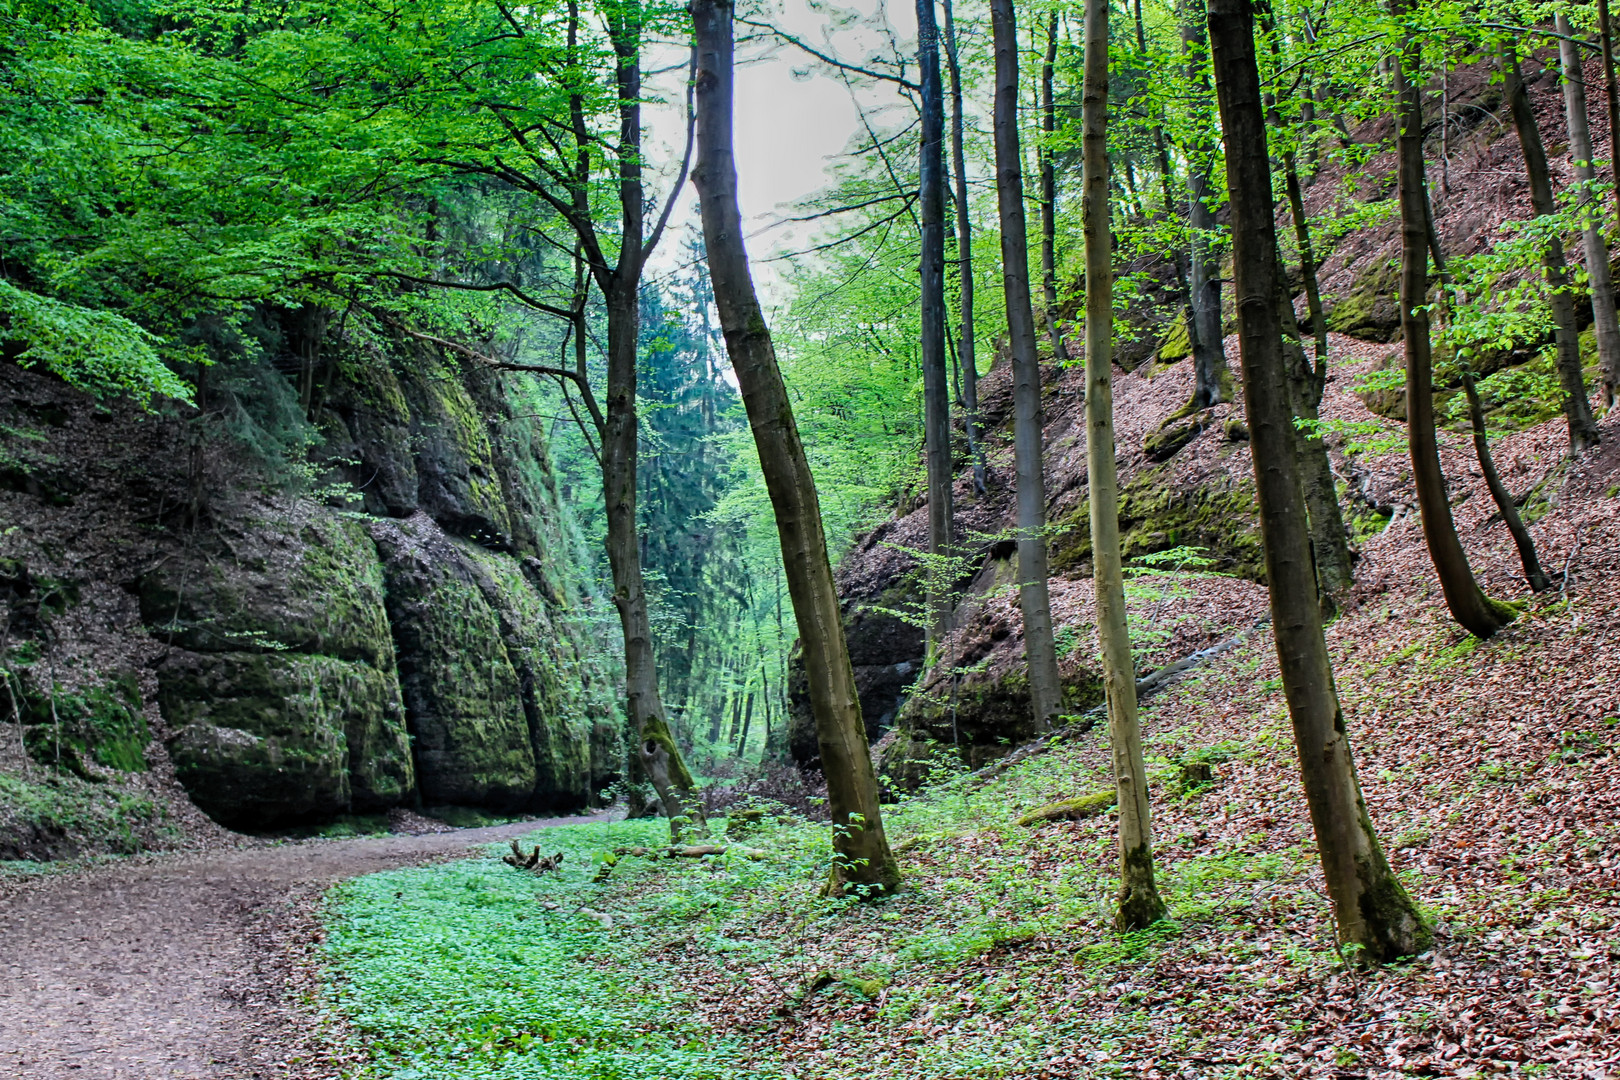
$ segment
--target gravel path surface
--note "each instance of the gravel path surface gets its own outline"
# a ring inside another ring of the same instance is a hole
[[[17,1080],[113,1080],[228,1078],[239,1080],[317,1075],[321,1070],[310,1058],[309,1020],[288,1005],[290,981],[299,977],[294,939],[310,940],[310,903],[332,884],[353,876],[460,855],[473,845],[524,835],[539,828],[598,819],[582,816],[417,836],[386,835],[164,856],[41,880],[0,899],[0,1077]]]

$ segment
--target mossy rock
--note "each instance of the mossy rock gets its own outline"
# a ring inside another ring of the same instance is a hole
[[[221,824],[243,830],[263,830],[343,813],[355,807],[354,788],[360,786],[362,808],[398,803],[412,788],[412,767],[400,714],[398,689],[391,677],[364,664],[331,657],[284,653],[203,654],[175,651],[158,667],[159,702],[171,734],[167,743],[177,776],[196,804]],[[353,781],[349,772],[351,732],[360,746]]]
[[[465,379],[430,346],[400,345],[406,356],[399,369],[402,389],[411,415],[411,441],[415,451],[419,507],[452,533],[488,546],[505,549],[511,545],[512,521],[485,416],[469,392]]]
[[[188,555],[172,559],[138,581],[142,618],[160,640],[194,652],[297,651],[365,662],[379,670],[390,670],[394,663],[392,639],[383,600],[383,569],[369,534],[361,523],[306,503],[267,504],[256,517],[243,513],[220,522],[211,537]]]
[[[1170,365],[1188,358],[1192,353],[1191,343],[1184,316],[1169,321],[1165,334],[1156,347],[1154,355],[1160,364]]]
[[[34,760],[91,780],[102,779],[97,769],[118,772],[142,772],[148,768],[144,751],[150,739],[138,683],[133,673],[125,673],[107,682],[70,692],[59,689],[52,693],[33,691],[24,694],[20,709],[25,747]]]
[[[1252,479],[1233,482],[1221,477],[1196,486],[1176,485],[1172,465],[1142,469],[1120,489],[1119,519],[1122,553],[1127,560],[1182,546],[1202,547],[1216,561],[1214,569],[1264,583],[1264,560],[1259,531],[1258,508]],[[1092,552],[1088,500],[1082,500],[1075,510],[1055,524],[1050,563],[1054,572],[1074,573],[1090,562]]]
[[[1187,416],[1178,418],[1164,425],[1144,438],[1143,451],[1149,460],[1158,463],[1167,461],[1213,424],[1213,410],[1202,410]]]
[[[499,626],[503,646],[517,679],[535,763],[534,806],[549,809],[572,809],[586,804],[592,796],[592,726],[590,702],[580,679],[581,655],[549,601],[535,586],[521,563],[513,556],[462,545],[459,551]]]
[[[1077,798],[1055,802],[1039,807],[1024,814],[1016,821],[1020,826],[1029,827],[1050,822],[1083,820],[1101,815],[1117,804],[1117,792],[1110,789],[1091,793]]]
[[[425,802],[514,810],[528,808],[536,797],[537,771],[523,682],[513,664],[499,612],[489,603],[471,547],[446,536],[433,522],[420,515],[403,522],[375,522],[372,529],[385,563],[388,584],[387,607],[396,642],[399,675],[415,750],[418,783]]]
[[[1329,330],[1364,340],[1386,343],[1398,340],[1401,335],[1401,315],[1399,295],[1399,266],[1392,260],[1364,265],[1353,280],[1348,292],[1341,296],[1325,298],[1325,323]]]

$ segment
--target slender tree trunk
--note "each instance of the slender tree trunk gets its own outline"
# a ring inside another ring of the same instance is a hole
[[[678,839],[688,823],[702,828],[702,814],[694,781],[673,738],[659,688],[638,539],[636,511],[637,445],[636,389],[639,328],[639,305],[635,278],[627,281],[617,275],[606,290],[608,383],[605,432],[602,448],[608,555],[614,584],[613,600],[620,619],[625,649],[627,711],[640,740],[640,761],[670,821],[672,838]]]
[[[1476,455],[1489,490],[1515,543],[1529,585],[1534,592],[1542,592],[1550,586],[1539,562],[1533,540],[1495,467],[1483,410],[1475,384],[1473,371],[1466,357],[1458,355],[1458,361],[1462,383],[1468,405]],[[1425,197],[1425,226],[1429,250],[1442,285],[1440,310],[1446,310],[1449,291],[1455,287],[1455,282],[1448,270],[1435,226],[1432,205]]]
[[[607,386],[605,415],[600,418],[602,475],[614,606],[620,619],[625,651],[627,720],[636,735],[635,760],[655,788],[676,840],[689,824],[701,832],[707,830],[695,784],[672,734],[659,689],[644,583],[636,512],[638,439],[636,397],[640,319],[639,286],[648,251],[644,237],[645,199],[641,152],[641,25],[638,13],[626,9],[608,20],[608,31],[615,54],[614,86],[619,122],[617,186],[620,218],[616,261],[610,265],[602,251],[587,209],[591,158],[582,94],[571,90],[568,101],[575,149],[574,172],[567,183],[575,214],[570,223],[576,235],[578,253],[602,293],[607,316]],[[577,266],[573,320],[577,366],[584,383],[586,283]],[[567,45],[571,59],[577,47],[581,13],[577,0],[568,4]]]
[[[752,720],[755,696],[750,688],[750,692],[746,695],[740,734],[735,744],[736,748],[735,755],[740,759],[744,758],[748,742]]]
[[[1194,363],[1195,386],[1186,412],[1196,411],[1227,400],[1230,375],[1225,358],[1221,306],[1220,254],[1216,217],[1211,205],[1217,194],[1209,176],[1215,157],[1212,123],[1206,123],[1188,149],[1189,220],[1191,233],[1189,341]],[[1181,36],[1188,85],[1196,99],[1195,114],[1202,113],[1211,93],[1201,60],[1206,48],[1203,25],[1203,3],[1199,0],[1181,0]]]
[[[1428,267],[1427,202],[1423,153],[1421,85],[1417,77],[1421,46],[1408,31],[1399,60],[1392,68],[1397,102],[1399,190],[1402,231],[1401,306],[1405,357],[1409,447],[1424,536],[1450,612],[1461,625],[1481,639],[1490,636],[1517,617],[1512,608],[1489,599],[1478,585],[1457,535],[1437,448],[1432,397],[1432,363],[1429,320],[1427,310]],[[1406,14],[1410,0],[1390,0],[1391,14],[1399,20]]]
[[[1615,185],[1614,195],[1616,215],[1620,220],[1620,85],[1617,85],[1616,70],[1613,52],[1613,37],[1608,0],[1597,0],[1596,4],[1599,18],[1599,35],[1605,86],[1605,94],[1608,114],[1611,168]]]
[[[1175,222],[1178,217],[1173,191],[1174,181],[1166,137],[1164,133],[1161,112],[1160,123],[1153,125],[1152,131],[1156,160],[1159,172],[1162,201],[1166,222]],[[1172,255],[1179,294],[1188,301],[1183,314],[1185,320],[1191,320],[1192,316],[1187,270],[1187,253],[1180,244],[1173,246]],[[1148,64],[1147,45],[1141,0],[1134,0],[1134,19],[1138,50],[1144,65]],[[1185,324],[1190,328],[1193,324],[1189,321]]]
[[[1208,19],[1222,127],[1225,135],[1244,392],[1256,478],[1276,644],[1309,810],[1342,942],[1363,948],[1370,959],[1380,961],[1421,951],[1430,934],[1382,853],[1362,797],[1323,635],[1300,477],[1292,437],[1293,418],[1284,366],[1278,308],[1279,270],[1266,133],[1248,0],[1209,0]]]
[[[978,381],[974,317],[974,283],[972,253],[972,229],[964,150],[964,111],[962,83],[955,31],[952,0],[943,0],[945,52],[950,79],[951,112],[951,148],[954,171],[955,210],[958,241],[960,319],[958,349],[966,432],[973,469],[975,491],[982,495],[986,490],[986,470],[978,422]]]
[[[1563,392],[1571,452],[1578,454],[1598,443],[1598,431],[1592,415],[1582,372],[1573,300],[1568,289],[1568,278],[1561,238],[1550,235],[1543,250],[1543,266],[1550,293],[1549,302],[1554,320],[1557,356],[1556,365]],[[1507,84],[1504,90],[1524,156],[1533,209],[1537,218],[1556,215],[1557,207],[1538,126],[1522,80],[1515,48],[1510,42],[1501,49]]]
[[[1047,46],[1041,70],[1039,106],[1041,138],[1038,148],[1042,283],[1046,326],[1055,359],[1061,363],[1067,363],[1070,357],[1057,320],[1058,299],[1056,281],[1055,247],[1056,173],[1053,146],[1056,132],[1054,72],[1058,40],[1058,14],[1054,11],[1049,17],[1047,25]]]
[[[1283,351],[1295,416],[1311,423],[1306,431],[1295,427],[1296,448],[1303,482],[1320,603],[1325,616],[1336,611],[1340,599],[1353,583],[1353,565],[1327,445],[1315,428],[1326,376],[1325,363],[1312,364],[1305,354],[1291,298],[1279,276],[1277,303],[1283,331]]]
[[[691,6],[697,55],[696,105],[699,137],[694,182],[698,190],[709,271],[729,353],[750,422],[777,525],[788,582],[800,636],[834,828],[835,858],[827,886],[832,894],[853,892],[865,899],[895,890],[900,882],[899,868],[884,831],[876,782],[824,535],[818,497],[750,272],[738,202],[733,139],[733,7],[729,0],[693,0]]]
[[[1119,930],[1143,929],[1163,916],[1165,907],[1156,890],[1151,839],[1151,816],[1124,594],[1118,518],[1118,481],[1112,410],[1113,248],[1108,192],[1109,165],[1107,148],[1109,0],[1087,0],[1085,11],[1083,89],[1082,97],[1083,165],[1082,209],[1086,265],[1086,399],[1089,494],[1097,626],[1107,701],[1113,769],[1118,794],[1121,885],[1115,924]]]
[[[994,138],[1005,299],[1014,386],[1014,450],[1017,485],[1019,591],[1024,630],[1032,708],[1037,730],[1049,730],[1062,708],[1062,689],[1058,671],[1050,608],[1045,523],[1046,500],[1043,467],[1043,417],[1035,325],[1030,291],[1021,150],[1017,124],[1018,54],[1013,0],[990,0],[995,59]]]
[[[1594,317],[1594,333],[1602,374],[1604,408],[1612,408],[1620,391],[1620,322],[1617,318],[1609,249],[1603,234],[1596,203],[1589,198],[1583,200],[1583,245]],[[1555,27],[1564,37],[1559,41],[1570,151],[1576,180],[1590,185],[1596,178],[1582,62],[1567,16],[1561,11],[1555,15]]]
[[[1317,281],[1315,257],[1292,142],[1283,140],[1280,155],[1284,170],[1285,188],[1301,259],[1302,274],[1314,333],[1315,363],[1305,357],[1291,296],[1279,277],[1279,310],[1284,330],[1284,354],[1295,399],[1296,415],[1309,423],[1306,430],[1296,430],[1320,598],[1324,612],[1336,611],[1339,598],[1353,585],[1353,564],[1327,445],[1315,427],[1327,379],[1327,342],[1325,320]],[[1262,28],[1267,32],[1274,61],[1280,69],[1282,59],[1281,48],[1269,14],[1261,12]],[[1274,96],[1266,95],[1268,123],[1281,134],[1285,123]]]
[[[1543,592],[1551,586],[1539,560],[1533,540],[1520,515],[1513,499],[1495,468],[1482,406],[1471,367],[1465,359],[1460,364],[1460,372],[1468,406],[1476,454],[1489,490],[1516,546],[1527,583],[1533,592]]]
[[[953,504],[953,463],[945,332],[944,252],[945,177],[943,147],[944,107],[933,0],[917,0],[918,50],[922,114],[919,169],[921,222],[920,265],[921,362],[923,371],[924,437],[928,494],[930,559],[925,567],[928,618],[927,653],[932,658],[945,631],[951,607],[951,584],[955,576],[947,566],[952,548]]]

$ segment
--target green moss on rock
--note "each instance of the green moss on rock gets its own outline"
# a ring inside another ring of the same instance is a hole
[[[373,531],[384,558],[388,583],[387,606],[395,637],[400,680],[416,756],[418,785],[426,803],[483,806],[514,810],[532,805],[537,783],[536,762],[524,700],[524,685],[512,663],[499,615],[487,599],[470,546],[451,539],[420,514],[404,522],[374,522]]]
[[[259,516],[223,520],[209,539],[186,557],[171,559],[139,580],[142,618],[160,640],[198,652],[228,652],[292,650],[363,661],[382,671],[393,667],[393,647],[383,600],[384,583],[381,565],[369,534],[358,521],[304,504],[266,505]]]
[[[1401,332],[1401,317],[1399,297],[1399,268],[1393,260],[1365,264],[1353,280],[1348,292],[1340,296],[1325,298],[1325,322],[1329,330],[1365,340],[1388,343],[1399,339]]]
[[[284,653],[201,654],[176,651],[159,666],[159,701],[172,733],[166,743],[178,777],[198,806],[223,824],[238,829],[261,830],[345,812],[354,807],[354,785],[360,787],[360,805],[370,808],[396,801],[412,786],[411,762],[399,715],[397,687],[389,676],[366,665],[331,657]],[[350,781],[350,732],[362,744],[356,777]]]
[[[111,681],[72,692],[26,693],[20,706],[25,748],[36,762],[57,767],[86,779],[99,779],[96,769],[138,773],[146,770],[145,747],[151,739],[142,710],[142,697],[134,674],[125,673]]]

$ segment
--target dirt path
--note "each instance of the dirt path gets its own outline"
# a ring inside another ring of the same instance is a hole
[[[142,865],[107,867],[38,883],[0,901],[0,1077],[33,1080],[60,1078],[135,1080],[246,1080],[287,1076],[304,1034],[284,1003],[288,970],[281,935],[299,922],[311,896],[346,878],[458,854],[473,845],[594,818],[568,818],[422,836],[380,836],[161,857]]]

